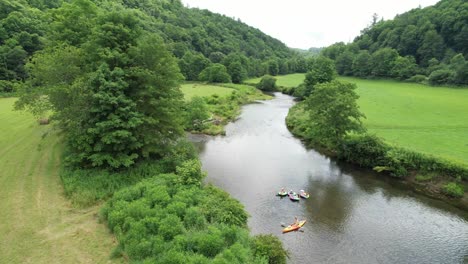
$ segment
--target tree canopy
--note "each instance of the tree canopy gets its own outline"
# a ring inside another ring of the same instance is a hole
[[[362,77],[375,77],[394,78],[405,80],[416,75],[434,76],[428,80],[432,83],[443,84],[447,83],[451,84],[466,85],[468,81],[463,71],[466,67],[466,60],[463,64],[452,65],[452,59],[456,57],[468,59],[468,2],[461,0],[443,0],[432,6],[421,8],[417,8],[396,16],[393,20],[378,20],[376,16],[373,17],[373,22],[366,28],[361,31],[361,35],[355,38],[353,42],[348,44],[336,43],[322,50],[321,54],[335,60],[338,73],[344,75],[350,75]],[[437,75],[436,82],[431,81]]]

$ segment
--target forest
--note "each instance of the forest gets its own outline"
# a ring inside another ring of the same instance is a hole
[[[0,92],[10,92],[14,90],[30,77],[26,66],[32,55],[46,48],[60,44],[77,45],[88,37],[95,22],[95,16],[105,7],[112,4],[126,10],[133,10],[141,23],[142,30],[159,36],[167,46],[168,50],[177,58],[177,63],[186,80],[198,80],[201,72],[206,68],[213,65],[229,74],[233,83],[241,83],[245,78],[267,74],[275,75],[306,71],[304,57],[297,52],[292,51],[281,42],[238,20],[204,10],[184,7],[182,3],[176,0],[114,1],[64,1],[60,0],[52,1],[39,0],[35,1],[22,1],[5,0],[0,3]]]
[[[468,85],[468,63],[466,59],[468,55],[468,2],[461,0],[442,0],[433,6],[413,9],[397,16],[390,20],[379,19],[376,13],[370,25],[361,31],[361,35],[355,38],[352,43],[346,44],[342,42],[334,44],[322,50],[321,54],[335,61],[337,70],[340,75],[352,76],[368,78],[392,78],[416,82],[428,82],[435,85],[445,84],[460,85]]]

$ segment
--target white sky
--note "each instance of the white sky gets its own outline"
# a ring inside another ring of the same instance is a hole
[[[289,47],[307,49],[311,47],[324,47],[340,41],[350,42],[359,34],[360,30],[370,24],[374,12],[385,19],[393,19],[395,15],[403,13],[419,6],[423,7],[436,4],[439,0],[320,0],[291,0],[287,1],[281,0],[181,0],[187,6],[205,9],[232,17],[239,18],[242,22],[259,29],[265,33],[282,41]]]

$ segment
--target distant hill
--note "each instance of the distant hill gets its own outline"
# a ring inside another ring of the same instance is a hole
[[[260,76],[268,73],[273,75],[290,73],[296,71],[296,60],[301,56],[290,49],[282,42],[265,34],[259,30],[237,20],[205,10],[184,7],[180,0],[142,0],[136,1],[123,0],[112,3],[130,9],[136,9],[142,12],[141,20],[145,20],[145,30],[158,33],[162,37],[173,53],[179,60],[179,65],[184,76],[189,80],[196,80],[201,71],[213,63],[222,63],[234,81],[239,82],[248,76]],[[55,34],[56,29],[49,26],[57,17],[53,15],[67,3],[79,3],[85,8],[87,2],[92,2],[99,6],[109,4],[106,0],[76,0],[72,1],[52,0],[2,0],[0,4],[0,66],[0,92],[9,91],[14,87],[13,83],[24,81],[28,76],[25,65],[31,55],[43,48],[49,37]],[[80,27],[73,13],[68,11],[66,19],[70,19],[69,28],[60,30],[70,32]],[[94,15],[89,13],[89,19]]]
[[[298,54],[307,58],[313,57],[319,55],[321,51],[324,48],[317,48],[313,47],[308,49],[291,48],[294,52],[298,53]]]
[[[362,30],[360,35],[351,44],[337,43],[323,50],[322,54],[336,61],[339,74],[366,77],[392,77],[402,79],[407,79],[415,75],[424,75],[428,77],[430,82],[436,84],[444,83],[461,84],[468,84],[468,66],[466,62],[468,55],[468,2],[464,0],[443,0],[432,6],[421,8],[416,8],[397,16],[392,20],[380,21],[376,18],[370,26]]]

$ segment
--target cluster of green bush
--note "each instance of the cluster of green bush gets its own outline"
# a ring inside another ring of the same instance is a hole
[[[365,168],[370,168],[380,172],[385,172],[394,177],[403,178],[408,176],[412,173],[438,175],[438,179],[445,181],[449,181],[454,183],[444,187],[442,191],[450,196],[459,197],[463,196],[463,182],[468,182],[468,169],[461,164],[409,150],[388,145],[376,136],[364,133],[347,135],[335,148],[334,153],[338,158]],[[322,147],[327,148],[326,143],[321,141],[321,137],[312,137],[307,124],[311,122],[307,113],[304,109],[304,103],[299,103],[290,109],[286,122],[292,133],[306,140],[308,144],[318,147]]]
[[[201,166],[198,160],[188,160],[176,169],[176,174],[161,174],[124,189],[116,193],[102,209],[102,216],[107,222],[109,227],[116,235],[120,245],[114,251],[114,256],[126,256],[133,261],[140,261],[144,263],[285,263],[287,255],[277,237],[269,236],[249,237],[247,226],[247,215],[243,207],[238,201],[233,199],[225,192],[213,186],[202,186],[201,181],[204,175],[201,171]]]

